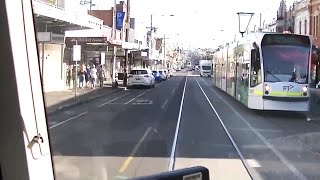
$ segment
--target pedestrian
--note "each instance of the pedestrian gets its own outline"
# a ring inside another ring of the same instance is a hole
[[[87,64],[85,76],[86,80],[86,86],[87,88],[90,82],[90,66],[88,65]]]
[[[67,83],[66,81],[67,86],[71,87],[69,86],[71,86],[72,72],[72,67],[69,65],[67,68],[67,77],[66,79]]]
[[[84,89],[85,77],[86,70],[84,65],[81,65],[80,68],[78,75],[79,76],[79,80],[80,84],[79,82],[79,88],[80,86],[83,90]]]
[[[103,88],[105,77],[106,79],[106,73],[105,69],[103,65],[100,65],[98,70],[98,74],[100,86],[100,88]]]
[[[96,70],[95,65],[92,65],[92,67],[90,71],[90,74],[92,82],[91,81],[92,85],[92,88],[95,89],[97,78],[97,68]]]

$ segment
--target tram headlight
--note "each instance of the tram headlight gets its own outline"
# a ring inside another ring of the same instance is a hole
[[[265,91],[270,91],[270,89],[271,89],[269,85],[265,85]]]
[[[307,86],[303,86],[305,87],[302,87],[302,91],[305,93],[306,93],[308,89]]]

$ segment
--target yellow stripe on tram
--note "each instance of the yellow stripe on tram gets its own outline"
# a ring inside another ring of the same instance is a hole
[[[281,96],[294,97],[298,97],[303,96],[303,93],[301,92],[294,92],[280,91],[271,91],[270,94],[270,96]]]
[[[304,96],[302,92],[288,92],[288,96],[293,97],[297,97]]]
[[[263,91],[259,90],[254,90],[254,92],[252,92],[256,95],[261,96],[264,94]]]
[[[271,91],[269,95],[270,96],[275,96],[290,97],[304,97],[303,93],[301,92],[295,92],[279,91]],[[264,92],[260,90],[254,90],[253,93],[255,95],[260,96],[264,95]]]

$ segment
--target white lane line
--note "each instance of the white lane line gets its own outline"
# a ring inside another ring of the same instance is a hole
[[[295,174],[298,178],[303,180],[307,180],[307,179],[294,165],[290,163],[288,159],[279,151],[271,144],[268,141],[263,135],[259,132],[247,121],[245,119],[240,113],[236,110],[225,100],[216,92],[211,88],[210,87],[207,83],[203,81],[211,90],[213,92],[234,112],[248,127],[268,148],[278,157],[283,164]]]
[[[68,122],[72,120],[82,116],[88,113],[88,111],[81,113],[78,115],[70,118],[61,122],[50,127],[48,128],[51,129],[52,129],[58,126]]]
[[[252,179],[253,179],[251,175],[252,174],[250,169],[248,168],[250,167],[246,161],[240,150],[235,142],[233,138],[226,127],[216,110],[213,106],[208,97],[201,86],[200,85],[196,77],[195,79],[198,85],[201,90],[207,101],[218,118],[220,122],[220,123],[225,131],[234,147],[239,155],[242,162],[249,175],[251,178]]]
[[[179,113],[178,119],[175,132],[172,148],[170,158],[168,170],[171,171],[175,170],[174,169],[175,161],[175,154],[177,143],[178,136],[180,124],[181,122],[181,118],[183,106],[185,94],[187,81],[187,76],[185,82],[182,96],[181,101]]]
[[[166,99],[163,104],[162,103],[161,109],[164,109],[167,103],[168,103],[168,99]]]
[[[138,95],[127,102],[124,104],[128,104],[133,101],[137,98],[143,95],[151,90],[152,89],[148,90]]]
[[[110,103],[123,97],[129,94],[130,93],[125,93],[127,94],[124,94],[107,102],[99,105],[99,106],[96,107],[101,107]]]
[[[172,88],[171,95],[173,95],[175,93],[176,87],[173,89]]]
[[[146,131],[142,137],[135,146],[129,155],[123,163],[120,168],[118,172],[122,173],[123,172],[126,170],[132,160],[134,155],[136,154],[144,140],[145,140],[149,133],[152,129],[152,127],[149,127]]]

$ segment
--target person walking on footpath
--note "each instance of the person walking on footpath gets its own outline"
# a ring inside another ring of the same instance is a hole
[[[90,66],[88,65],[87,64],[85,76],[86,82],[86,86],[87,88],[90,82]]]
[[[79,82],[79,88],[80,86],[83,90],[84,89],[85,77],[86,70],[84,65],[81,65],[80,68],[78,75],[79,75],[79,80],[80,84]]]
[[[92,82],[91,81],[92,85],[92,89],[95,89],[96,85],[97,77],[97,68],[96,70],[95,65],[92,65],[92,67],[90,71],[90,74]]]
[[[103,65],[100,65],[98,70],[98,74],[100,86],[100,88],[103,88],[105,77],[106,79],[106,73],[105,69]]]

